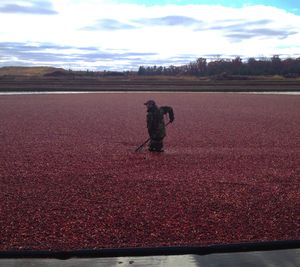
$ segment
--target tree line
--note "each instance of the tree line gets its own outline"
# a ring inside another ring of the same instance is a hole
[[[180,75],[205,76],[222,75],[228,75],[249,76],[253,75],[257,76],[262,75],[280,75],[291,78],[300,76],[300,58],[291,58],[281,59],[279,55],[275,55],[270,58],[262,58],[258,59],[254,58],[250,58],[244,61],[239,57],[232,59],[219,59],[209,62],[204,58],[198,58],[197,60],[181,66],[145,66],[140,66],[138,70],[138,75],[171,75],[169,76]]]

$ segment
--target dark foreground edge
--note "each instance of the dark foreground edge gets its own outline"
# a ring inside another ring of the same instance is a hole
[[[270,241],[266,242],[244,243],[227,244],[203,246],[177,247],[160,247],[138,248],[133,248],[91,249],[67,251],[49,251],[27,250],[22,250],[0,251],[0,258],[15,258],[49,258],[65,260],[72,258],[93,258],[116,257],[133,257],[138,256],[183,255],[193,254],[194,255],[205,255],[219,253],[249,252],[258,251],[282,250],[289,249],[295,249],[300,248],[300,240],[290,240],[288,241]]]

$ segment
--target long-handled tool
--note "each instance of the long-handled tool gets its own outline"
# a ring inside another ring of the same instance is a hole
[[[144,146],[145,145],[150,141],[150,139],[149,137],[146,141],[137,148],[136,147],[135,152],[137,152],[141,150]]]
[[[152,138],[149,138],[137,148],[136,147],[135,152],[137,152],[141,150],[150,140]],[[166,126],[172,122],[168,122],[165,126]]]

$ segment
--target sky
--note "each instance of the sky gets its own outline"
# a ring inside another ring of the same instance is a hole
[[[0,0],[0,67],[7,66],[50,66],[76,70],[136,70],[141,66],[158,66],[183,65],[193,61],[200,57],[205,57],[208,61],[223,58],[233,58],[238,56],[245,60],[251,57],[260,58],[278,55],[282,58],[291,57],[295,58],[300,57],[300,0],[276,0],[272,1],[258,0],[241,1],[237,0],[124,0]]]

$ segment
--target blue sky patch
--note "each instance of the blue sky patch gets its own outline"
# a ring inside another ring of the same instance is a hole
[[[263,0],[250,0],[246,1],[242,0],[115,0],[115,2],[124,3],[129,3],[134,4],[151,6],[156,5],[166,5],[170,4],[175,5],[218,5],[237,8],[252,5],[259,5],[272,6],[283,9],[290,12],[300,14],[300,2],[297,0],[275,0],[271,1]]]

